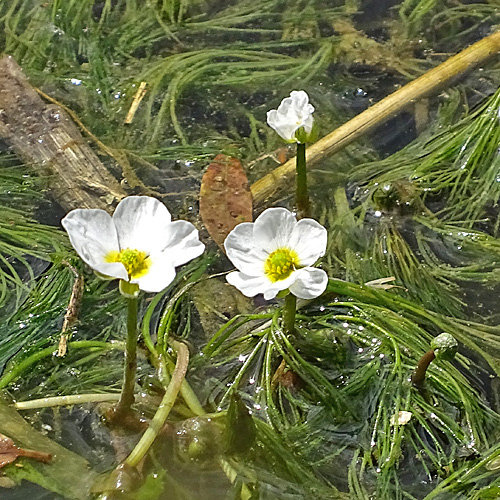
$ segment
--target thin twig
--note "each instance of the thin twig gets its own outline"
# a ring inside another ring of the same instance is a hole
[[[75,276],[75,281],[74,281],[71,295],[67,309],[63,321],[57,354],[58,357],[64,357],[67,351],[67,342],[71,335],[70,331],[76,322],[77,322],[83,296],[84,288],[84,279],[82,275],[78,273],[77,269],[64,259],[63,264],[67,266]]]
[[[146,87],[147,83],[143,80],[140,84],[136,93],[134,96],[132,103],[124,121],[124,124],[131,124],[134,118],[136,112],[142,100],[146,93]]]

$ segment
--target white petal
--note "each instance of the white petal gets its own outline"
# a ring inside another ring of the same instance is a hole
[[[158,250],[159,246],[158,237],[163,234],[167,226],[171,221],[170,213],[163,203],[154,198],[146,196],[130,196],[123,199],[118,205],[113,215],[113,221],[117,230],[121,250],[128,248],[144,251],[149,254],[153,253]]]
[[[267,119],[268,125],[276,131],[285,141],[290,142],[295,142],[295,132],[300,127],[296,124],[296,120],[292,119],[288,116],[278,112],[277,110],[271,110],[267,112]]]
[[[267,257],[268,253],[259,248],[255,247],[253,234],[254,232],[254,223],[240,223],[231,231],[224,241],[224,245],[227,256],[236,268],[244,273],[254,276],[262,274],[263,270],[264,262]]]
[[[308,94],[304,91],[292,91],[290,94],[290,99],[292,100],[293,106],[296,110],[303,112],[307,112],[309,108],[308,109],[309,103],[309,98]],[[314,112],[314,107],[313,110]]]
[[[226,280],[232,285],[236,287],[241,293],[248,297],[253,297],[260,293],[264,293],[269,286],[269,280],[264,276],[249,276],[239,272],[235,271],[230,273],[226,276]]]
[[[309,114],[305,120],[303,120],[303,126],[307,134],[310,134],[312,130],[314,121],[312,114]]]
[[[122,279],[128,279],[128,275],[124,266],[120,263],[110,263],[105,260],[109,252],[115,252],[120,250],[119,246],[117,233],[114,225],[111,216],[103,210],[97,209],[77,209],[68,213],[61,223],[64,228],[68,233],[71,243],[82,259],[93,269],[105,275]]]
[[[274,282],[268,281],[267,288],[264,294],[264,299],[269,300],[275,298],[278,293],[284,290],[291,288],[295,282],[300,276],[300,270],[292,272],[288,278]]]
[[[290,248],[296,251],[299,257],[300,266],[311,266],[321,257],[325,254],[327,243],[327,231],[323,226],[313,219],[306,218],[298,221],[293,230],[290,240]]]
[[[138,284],[140,289],[146,292],[156,293],[161,291],[169,285],[174,279],[176,274],[174,266],[170,263],[170,257],[163,254],[150,256],[152,263],[147,274],[137,279],[131,280],[132,283]]]
[[[199,235],[198,231],[192,223],[182,220],[177,220],[166,225],[163,233],[157,235],[157,246],[160,247],[160,252],[170,259],[171,265],[176,267],[186,263],[202,254],[206,246],[199,240]]]
[[[312,299],[318,297],[325,291],[328,283],[328,278],[326,272],[320,269],[310,267],[306,267],[297,271],[298,275],[296,281],[289,287],[291,293],[300,298],[305,299]]]
[[[290,244],[290,238],[294,228],[297,223],[296,219],[291,212],[284,208],[269,208],[262,213],[256,220],[254,224],[254,238],[255,246],[260,248],[270,253],[280,247],[288,247]]]

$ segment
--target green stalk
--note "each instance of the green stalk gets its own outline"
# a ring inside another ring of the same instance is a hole
[[[283,309],[283,327],[285,334],[289,335],[294,333],[295,326],[296,304],[296,297],[290,292],[285,298],[285,303]]]
[[[127,307],[128,311],[127,320],[127,334],[125,355],[124,378],[120,399],[116,409],[117,413],[125,413],[129,411],[134,401],[134,391],[136,379],[137,363],[137,340],[138,336],[137,321],[138,302],[137,298],[127,298]]]
[[[162,428],[174,404],[183,382],[185,378],[189,360],[189,351],[185,344],[178,342],[173,342],[177,353],[177,360],[170,383],[160,404],[148,428],[143,435],[138,443],[125,461],[125,464],[130,467],[136,467],[144,457]]]
[[[198,398],[188,382],[184,379],[181,384],[180,393],[185,402],[188,407],[193,413],[194,415],[199,416],[203,415],[206,413]],[[172,373],[175,371],[175,367],[173,363],[169,360],[167,360],[168,371]],[[176,341],[174,341],[176,346]]]
[[[80,404],[104,402],[118,402],[120,395],[117,393],[91,393],[89,394],[82,394],[62,396],[51,397],[19,402],[16,402],[14,405],[17,410],[26,410],[46,408],[60,406],[70,406]]]
[[[300,218],[309,217],[310,207],[307,182],[306,151],[306,143],[297,143],[296,170],[296,205],[299,217]]]

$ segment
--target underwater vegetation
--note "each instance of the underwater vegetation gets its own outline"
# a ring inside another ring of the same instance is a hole
[[[50,175],[26,161],[25,149],[37,147],[35,137],[20,145],[9,140],[7,119],[0,109],[0,389],[0,498],[10,500],[26,494],[36,499],[308,499],[487,499],[500,497],[499,315],[500,71],[496,45],[472,71],[443,86],[436,82],[426,97],[393,112],[389,119],[333,154],[320,154],[306,175],[307,146],[357,116],[378,101],[481,39],[498,40],[499,1],[437,0],[241,0],[218,2],[207,0],[0,0],[0,48],[17,62],[45,104],[65,111],[127,199],[167,207],[191,234],[162,286],[139,285],[154,266],[149,256],[133,252],[161,226],[152,225],[128,247],[107,248],[106,269],[97,267],[77,243],[78,257],[60,223],[69,210],[57,193],[57,170]],[[255,196],[256,182],[296,155],[298,185],[276,178],[277,193],[264,201]],[[247,259],[246,251],[286,227],[303,227],[306,235]],[[444,355],[438,342],[444,332],[457,341],[455,355]],[[102,194],[89,190],[97,205],[80,207],[86,214],[103,203]],[[65,143],[56,162],[79,146]],[[290,108],[298,128],[286,129]],[[113,214],[117,201],[110,198],[106,211]],[[91,268],[121,281],[103,280]],[[252,209],[246,175],[256,202]]]

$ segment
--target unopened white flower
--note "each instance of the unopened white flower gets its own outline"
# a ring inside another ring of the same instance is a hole
[[[283,99],[277,110],[271,110],[267,112],[267,122],[286,142],[305,142],[297,137],[299,130],[303,128],[307,137],[311,133],[313,126],[313,117],[314,107],[309,102],[308,94],[304,91],[292,91],[289,97]]]
[[[202,254],[205,246],[199,241],[197,229],[189,222],[181,220],[172,222],[170,213],[163,203],[154,198],[146,196],[128,196],[120,202],[112,216],[100,209],[77,209],[70,211],[62,221],[63,228],[68,232],[71,243],[79,255],[92,269],[110,278],[117,278],[136,285],[145,292],[159,292],[172,282],[176,274],[175,267],[183,264]]]
[[[228,257],[238,270],[227,275],[227,281],[247,296],[252,297],[262,292],[266,300],[272,299],[282,290],[288,290],[297,297],[305,299],[312,299],[322,294],[326,288],[328,280],[325,271],[311,267],[326,252],[327,238],[326,229],[313,219],[304,218],[298,222],[292,213],[284,208],[271,208],[266,210],[252,223],[240,223],[227,236],[224,245]]]

